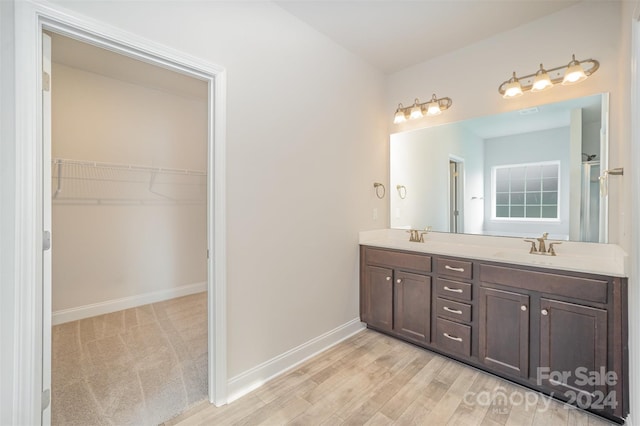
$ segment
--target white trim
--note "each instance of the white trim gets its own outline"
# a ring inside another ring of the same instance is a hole
[[[227,286],[226,259],[226,95],[226,71],[222,70],[216,73],[215,86],[209,85],[209,98],[214,100],[213,111],[209,111],[209,120],[210,126],[215,124],[213,129],[209,128],[209,136],[214,138],[213,150],[208,153],[209,176],[208,191],[209,204],[216,207],[207,215],[208,227],[208,244],[209,250],[208,269],[209,285],[208,289],[209,305],[208,313],[209,317],[208,358],[209,373],[208,382],[209,401],[219,407],[227,403],[227,313],[226,290]]]
[[[228,386],[228,397],[227,402],[229,403],[237,399],[261,386],[270,380],[292,369],[307,360],[346,339],[364,330],[365,328],[358,318],[352,320],[336,328],[305,343],[229,379]]]
[[[633,423],[631,418],[637,419],[640,415],[640,366],[637,361],[640,354],[640,287],[640,227],[637,221],[633,219],[631,233],[631,252],[629,256],[629,262],[631,266],[630,277],[628,283],[628,335],[629,385],[629,409],[630,413],[626,420],[629,425]],[[639,15],[640,9],[636,8],[633,16],[631,32],[631,70],[630,74],[631,84],[631,101],[629,118],[630,126],[630,165],[636,165],[640,159],[640,124],[637,119],[640,114],[640,28]],[[640,175],[635,167],[630,174],[631,217],[637,217],[640,212]]]
[[[226,403],[226,245],[224,229],[225,195],[225,136],[226,80],[224,68],[90,18],[68,11],[59,5],[25,0],[15,2],[15,117],[16,127],[15,190],[16,198],[15,221],[15,311],[13,403],[14,424],[41,424],[42,354],[42,170],[42,129],[41,120],[42,102],[39,92],[42,77],[40,67],[42,46],[40,34],[44,28],[87,42],[105,47],[209,82],[210,90],[210,120],[215,117],[215,125],[209,131],[210,161],[214,173],[209,173],[210,226],[208,248],[213,254],[209,260],[209,291],[208,295],[210,340],[209,363],[209,397],[217,404]]]
[[[207,281],[191,284],[168,289],[145,293],[133,296],[110,300],[52,312],[52,325],[56,325],[91,317],[119,311],[135,307],[158,302],[207,291]]]

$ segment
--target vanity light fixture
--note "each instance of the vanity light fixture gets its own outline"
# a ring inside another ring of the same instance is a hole
[[[434,93],[428,102],[422,103],[416,98],[413,105],[409,107],[405,107],[400,103],[394,115],[394,124],[405,122],[408,119],[417,119],[425,116],[433,116],[438,115],[443,111],[451,107],[452,101],[449,97],[437,98]]]
[[[540,64],[540,69],[536,72],[531,90],[533,92],[537,92],[546,90],[552,87],[553,85],[549,76],[548,72],[543,68],[543,64]]]
[[[506,99],[512,98],[520,96],[527,91],[537,92],[549,89],[558,83],[565,85],[571,85],[582,81],[597,71],[599,67],[599,61],[592,59],[588,59],[580,61],[576,60],[574,55],[572,55],[572,60],[566,65],[546,70],[541,63],[540,68],[536,73],[527,75],[522,77],[517,77],[514,71],[513,76],[499,86],[499,92]]]

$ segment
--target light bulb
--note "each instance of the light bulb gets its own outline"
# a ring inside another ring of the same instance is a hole
[[[431,100],[427,105],[427,110],[426,115],[429,116],[435,116],[441,114],[441,110],[440,105],[434,93]]]
[[[587,77],[582,67],[579,62],[575,60],[575,55],[572,55],[572,61],[568,65],[562,83],[564,85],[569,85],[584,81]]]
[[[540,64],[540,70],[536,73],[532,87],[531,91],[536,92],[543,91],[552,87],[553,85],[548,74],[544,69],[542,64]]]
[[[406,121],[406,116],[403,110],[402,104],[399,104],[394,116],[394,124],[398,124]]]
[[[410,114],[410,119],[417,119],[423,117],[423,113],[422,108],[419,104],[419,101],[416,97],[414,105],[411,109]]]
[[[514,98],[522,95],[523,93],[521,85],[516,76],[514,71],[512,78],[508,82],[505,87],[503,98]]]

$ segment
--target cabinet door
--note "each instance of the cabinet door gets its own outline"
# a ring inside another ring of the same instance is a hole
[[[426,343],[430,342],[431,289],[431,277],[403,272],[396,272],[395,279],[395,300],[394,323],[394,331],[411,339]]]
[[[364,295],[365,300],[362,320],[371,326],[390,331],[392,330],[393,310],[393,280],[392,282],[393,271],[390,269],[371,266],[367,266],[365,270]]]
[[[495,370],[519,377],[528,377],[529,363],[529,296],[517,293],[480,287],[479,317],[479,356],[482,363]]]
[[[605,376],[608,370],[607,361],[607,312],[601,309],[542,298],[541,302],[540,325],[541,329],[540,364],[542,368],[538,374],[538,381],[553,390],[563,392],[569,398],[588,401],[595,401],[606,393],[606,380],[614,380]],[[596,396],[596,391],[603,392]]]

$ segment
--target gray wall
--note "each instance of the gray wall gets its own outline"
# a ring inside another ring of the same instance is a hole
[[[528,235],[535,236],[547,231],[554,239],[567,239],[569,234],[569,200],[568,196],[570,187],[569,176],[570,136],[569,127],[559,128],[517,135],[486,139],[484,145],[485,171],[485,201],[484,205],[485,213],[484,231],[488,234],[503,235]],[[511,222],[491,219],[492,192],[491,185],[491,178],[492,168],[499,165],[505,165],[560,160],[560,222],[541,222],[523,221]]]

